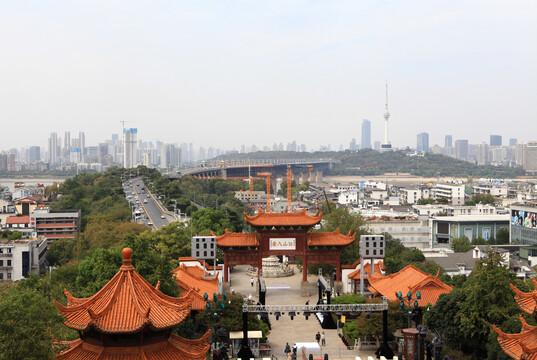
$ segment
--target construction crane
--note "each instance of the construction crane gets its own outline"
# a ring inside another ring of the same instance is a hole
[[[290,213],[291,211],[292,203],[291,194],[292,194],[291,190],[292,176],[291,165],[288,165],[287,168],[287,212]],[[313,165],[309,164],[308,167],[310,174],[313,169]]]
[[[289,164],[287,167],[287,212],[290,213],[291,211],[291,203],[292,205],[291,198],[291,188],[292,174],[291,167]]]
[[[266,176],[267,189],[266,193],[267,199],[266,212],[269,213],[270,213],[270,192],[271,184],[270,180],[271,176],[271,173],[267,172],[260,172],[262,173],[257,173],[258,176]]]

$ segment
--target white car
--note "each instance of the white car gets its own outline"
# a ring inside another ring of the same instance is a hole
[[[163,215],[161,215],[161,219],[165,219],[165,216]]]

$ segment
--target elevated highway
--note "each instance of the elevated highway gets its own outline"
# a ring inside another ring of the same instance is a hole
[[[168,178],[173,179],[177,179],[183,176],[192,176],[199,179],[209,180],[215,178],[232,179],[241,178],[256,177],[258,173],[265,172],[269,172],[273,178],[282,177],[286,176],[288,166],[291,166],[292,177],[297,183],[301,184],[307,181],[313,183],[322,181],[323,171],[332,167],[333,160],[316,160],[314,161],[307,161],[280,163],[274,163],[268,162],[248,164],[229,164],[223,163],[217,166],[201,166],[197,168],[181,169],[179,174],[167,174]]]

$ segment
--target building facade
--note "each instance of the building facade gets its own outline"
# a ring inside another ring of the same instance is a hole
[[[47,249],[47,240],[42,239],[20,240],[4,241],[0,242],[0,281],[17,281],[29,277],[30,273],[37,274],[46,272],[45,264]]]
[[[137,128],[131,128],[129,129],[123,129],[123,168],[135,168],[137,165]]]
[[[417,145],[416,150],[419,152],[428,152],[429,150],[429,134],[424,132],[417,135]]]
[[[523,203],[515,203],[510,206],[511,212],[511,218],[509,231],[510,235],[510,243],[514,244],[537,245],[537,202],[525,202]]]

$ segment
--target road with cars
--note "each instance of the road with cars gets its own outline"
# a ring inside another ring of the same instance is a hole
[[[175,220],[173,216],[167,214],[156,198],[149,191],[145,186],[141,178],[134,178],[124,183],[124,191],[133,211],[133,219],[139,223],[142,223],[151,228],[157,230]]]

